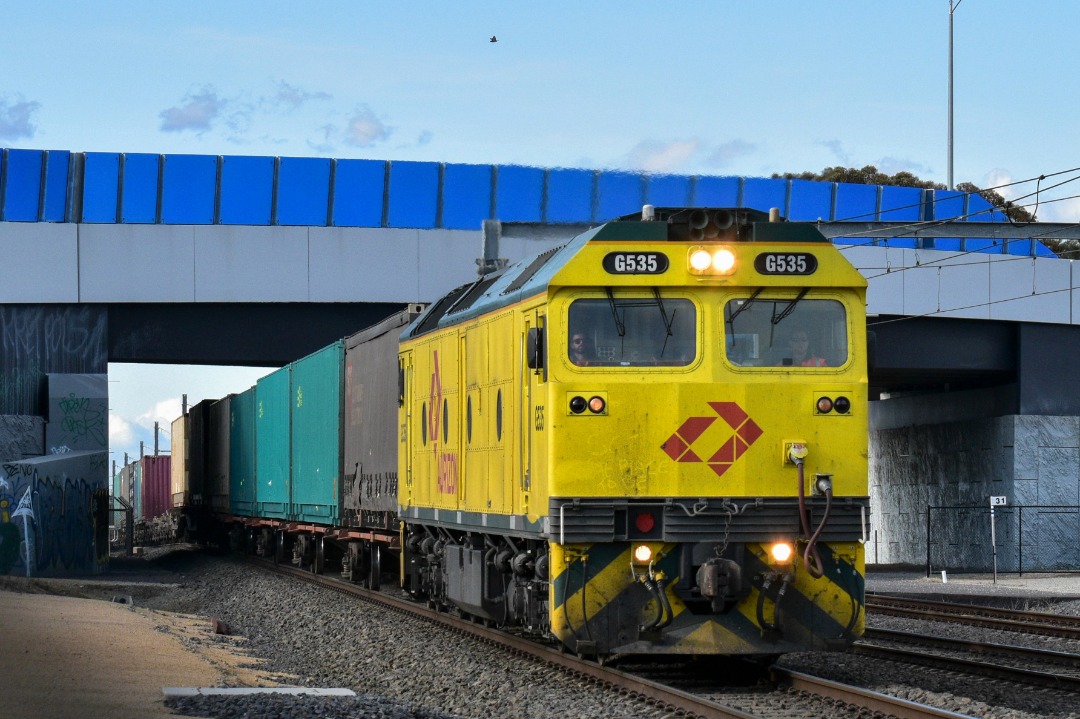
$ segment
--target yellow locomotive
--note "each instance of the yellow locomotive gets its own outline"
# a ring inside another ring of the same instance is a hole
[[[439,299],[408,327],[400,338],[398,486],[402,584],[411,593],[498,624],[554,636],[570,650],[586,655],[667,654],[772,655],[788,651],[844,647],[863,633],[864,545],[868,517],[865,280],[814,227],[750,209],[646,208],[642,214],[608,222],[543,255],[486,276]]]

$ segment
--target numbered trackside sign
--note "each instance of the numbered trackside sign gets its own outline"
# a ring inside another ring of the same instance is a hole
[[[765,275],[809,275],[815,273],[818,267],[818,262],[816,256],[810,253],[802,252],[776,253],[770,252],[757,255],[754,261],[755,270],[759,273]]]
[[[664,253],[654,252],[612,252],[605,255],[602,263],[604,270],[610,274],[661,274],[667,271],[669,267],[669,259]]]

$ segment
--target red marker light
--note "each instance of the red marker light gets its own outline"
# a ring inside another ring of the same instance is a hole
[[[638,531],[642,533],[650,533],[655,526],[655,519],[652,513],[648,512],[639,512],[635,518],[635,526]]]

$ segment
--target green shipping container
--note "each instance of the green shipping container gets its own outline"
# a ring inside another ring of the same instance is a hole
[[[255,428],[256,388],[254,386],[245,391],[233,396],[230,409],[230,473],[230,513],[239,516],[256,516],[256,477]]]
[[[284,519],[289,519],[289,486],[291,466],[290,435],[290,365],[260,379],[256,386],[255,426],[256,436],[256,466],[258,470],[255,495],[257,516]]]
[[[293,363],[291,381],[292,509],[292,520],[324,524],[336,522],[338,515],[338,495],[342,472],[343,367],[344,359],[344,341],[339,341]]]

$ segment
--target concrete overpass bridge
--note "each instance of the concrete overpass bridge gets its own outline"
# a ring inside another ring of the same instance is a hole
[[[1037,240],[1041,237],[1076,237],[1074,226],[1010,224],[981,198],[958,192],[761,178],[662,175],[590,170],[342,159],[101,153],[7,149],[0,154],[0,325],[0,416],[46,416],[50,406],[45,376],[55,373],[106,374],[108,362],[282,365],[375,321],[407,302],[428,301],[475,276],[485,233],[499,236],[498,256],[513,261],[558,244],[585,227],[640,209],[640,205],[777,207],[791,220],[816,221],[869,280],[868,324],[876,339],[871,408],[875,543],[869,558],[882,562],[920,562],[927,548],[909,545],[904,537],[926,535],[926,505],[983,505],[988,495],[1008,495],[1012,504],[1080,506],[1080,388],[1060,362],[1080,351],[1080,280],[1070,261],[1059,260]],[[947,541],[962,544],[969,527],[959,527]]]

